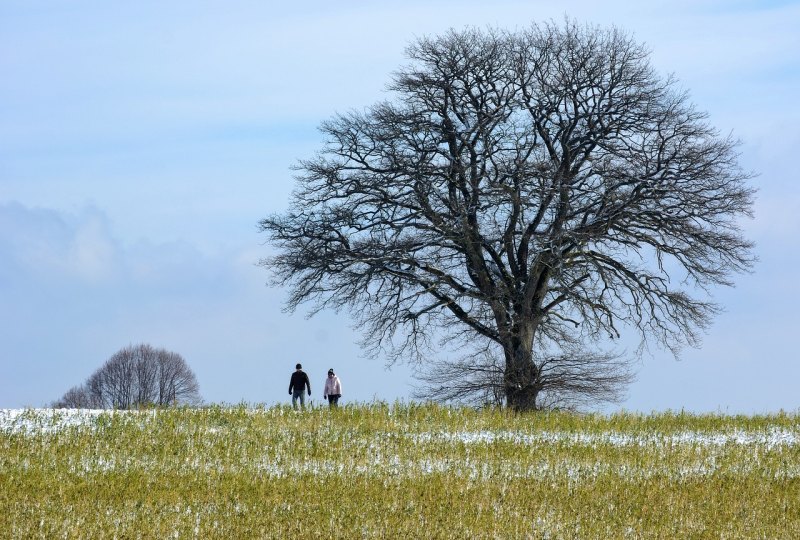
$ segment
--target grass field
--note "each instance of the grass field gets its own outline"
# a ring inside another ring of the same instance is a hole
[[[751,417],[677,414],[643,415],[517,414],[431,406],[378,404],[296,412],[284,407],[262,408],[241,406],[130,412],[0,410],[0,538],[669,538],[800,538],[800,415],[790,414]]]

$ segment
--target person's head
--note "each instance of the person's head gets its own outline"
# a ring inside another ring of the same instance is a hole
[[[296,366],[296,370],[300,370],[302,369],[302,365],[299,363],[297,363]]]
[[[334,375],[334,371],[332,368],[328,370],[328,377],[332,378]]]

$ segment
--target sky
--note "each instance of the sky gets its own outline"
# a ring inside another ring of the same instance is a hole
[[[298,361],[311,376],[313,399],[320,401],[326,369],[334,367],[342,380],[344,401],[409,400],[415,383],[410,366],[364,356],[357,344],[359,334],[346,313],[325,312],[308,319],[306,311],[284,312],[287,290],[267,287],[268,273],[256,264],[272,251],[256,228],[260,218],[286,209],[294,183],[291,167],[322,147],[318,125],[335,114],[364,108],[384,98],[392,72],[405,64],[404,49],[415,38],[470,26],[521,29],[534,22],[572,18],[584,23],[623,28],[650,48],[652,65],[663,75],[674,74],[715,127],[740,139],[740,165],[758,175],[750,182],[758,190],[754,219],[742,223],[759,259],[752,273],[736,276],[734,288],[715,289],[715,298],[723,307],[698,348],[684,350],[679,360],[656,347],[635,364],[638,376],[623,402],[600,410],[713,412],[745,414],[800,410],[798,346],[800,284],[795,273],[800,264],[800,186],[796,171],[800,118],[800,2],[691,0],[671,2],[405,0],[401,2],[310,1],[138,2],[5,0],[0,5],[0,408],[43,407],[83,381],[116,351],[131,344],[146,343],[182,354],[197,376],[202,396],[208,403],[286,403],[289,375]]]

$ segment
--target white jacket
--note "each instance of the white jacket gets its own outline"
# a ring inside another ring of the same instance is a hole
[[[341,387],[341,383],[337,375],[332,376],[334,377],[326,377],[324,389],[324,398],[326,398],[330,395],[337,395],[342,393]]]

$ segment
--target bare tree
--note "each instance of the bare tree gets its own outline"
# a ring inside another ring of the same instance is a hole
[[[601,402],[616,403],[624,399],[624,390],[635,378],[629,361],[619,354],[573,350],[549,355],[542,351],[539,356],[536,385],[541,389],[537,399],[537,408],[576,410]],[[433,364],[428,364],[416,374],[423,384],[415,389],[414,398],[444,402],[456,402],[473,406],[503,406],[505,402],[505,357],[494,350],[486,350],[479,354],[462,357],[456,360],[441,360]]]
[[[52,403],[50,407],[57,408],[79,408],[88,409],[97,408],[98,406],[93,400],[91,395],[86,385],[75,386],[69,390],[58,400]]]
[[[164,406],[180,404],[196,405],[201,402],[198,383],[194,374],[186,362],[180,355],[144,344],[124,348],[117,352],[89,377],[84,385],[71,389],[59,400],[53,403],[53,407],[70,408],[105,408],[128,409],[147,405]]]
[[[736,141],[717,132],[671,77],[661,78],[649,64],[649,52],[622,31],[567,23],[535,25],[521,32],[467,30],[415,41],[407,50],[410,63],[395,74],[390,89],[396,98],[362,111],[339,115],[321,125],[327,143],[317,157],[298,163],[297,186],[289,210],[259,222],[278,252],[261,263],[272,272],[272,285],[289,285],[288,309],[309,301],[316,310],[348,308],[364,332],[364,345],[389,354],[390,360],[425,358],[437,334],[450,344],[494,344],[502,351],[503,397],[516,411],[539,408],[547,392],[542,371],[560,364],[562,381],[573,373],[566,353],[579,344],[587,351],[607,338],[617,339],[623,325],[637,330],[643,341],[654,340],[677,353],[683,345],[695,346],[717,309],[709,294],[714,285],[732,285],[731,276],[752,267],[751,243],[742,236],[739,219],[751,215],[753,192],[737,162]],[[587,366],[610,357],[585,355],[573,360]],[[553,356],[546,352],[561,348],[567,352]]]
[[[415,389],[413,396],[418,399],[446,402],[455,402],[473,406],[502,406],[505,402],[504,373],[504,360],[487,350],[477,354],[465,356],[454,360],[440,360],[433,364],[426,364],[416,376],[425,384]]]
[[[141,345],[135,359],[135,380],[137,381],[135,403],[152,403],[165,404],[158,397],[156,390],[157,386],[156,382],[159,374],[159,361],[162,356],[173,354],[165,351],[159,351],[148,345]]]
[[[156,365],[157,369],[153,390],[158,404],[172,404],[182,401],[186,401],[193,404],[199,402],[198,386],[194,375],[182,357],[175,353],[163,351],[158,356]]]

